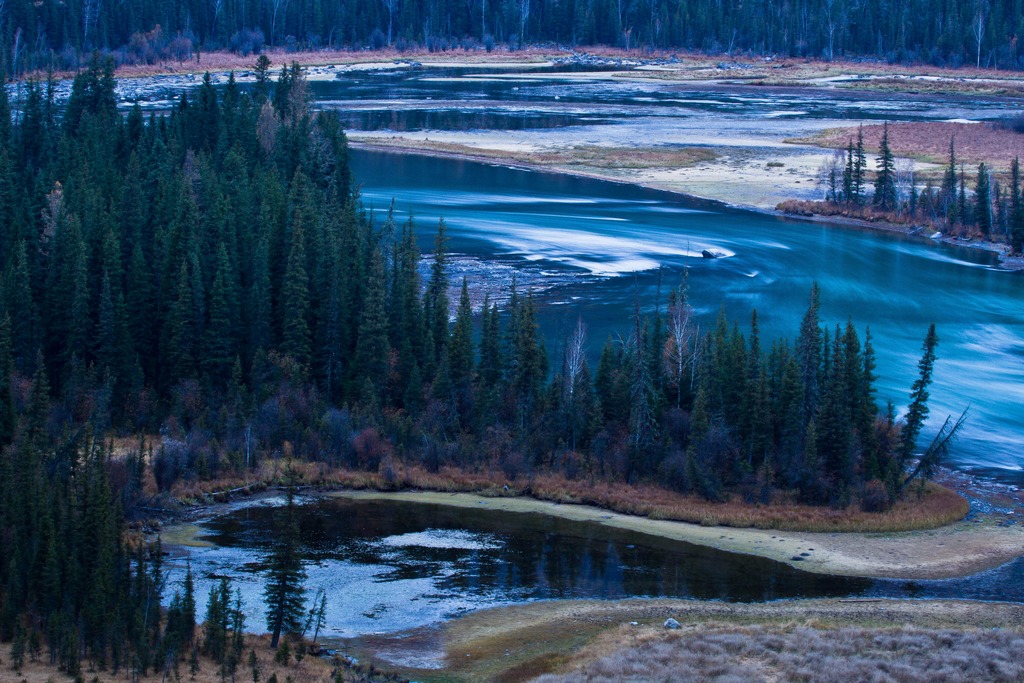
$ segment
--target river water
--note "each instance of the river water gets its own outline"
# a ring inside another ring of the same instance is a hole
[[[654,312],[660,277],[664,290],[679,283],[688,269],[691,298],[703,325],[711,325],[721,305],[731,318],[745,324],[756,307],[763,338],[795,337],[813,281],[823,289],[822,318],[832,325],[851,319],[863,331],[869,325],[878,359],[879,401],[905,406],[928,324],[935,322],[940,338],[931,402],[931,430],[936,430],[944,417],[970,408],[970,417],[950,461],[953,466],[1016,483],[1024,480],[1024,274],[1001,271],[991,255],[975,250],[942,246],[892,235],[793,221],[689,199],[668,193],[601,181],[420,156],[355,151],[352,158],[366,206],[379,209],[395,199],[399,213],[413,213],[424,249],[429,249],[438,216],[445,217],[452,250],[477,260],[464,267],[470,275],[482,271],[489,286],[508,285],[510,272],[523,273],[527,284],[537,286],[544,327],[553,353],[580,316],[588,326],[592,355],[609,335],[627,332],[636,293],[645,312]],[[704,248],[724,254],[726,258],[702,259]]]
[[[537,293],[552,352],[581,316],[589,328],[592,356],[608,336],[626,332],[635,295],[650,313],[659,299],[658,281],[672,288],[689,269],[692,300],[704,325],[710,325],[721,305],[733,320],[745,322],[756,307],[765,338],[795,336],[813,281],[823,286],[823,319],[833,325],[851,319],[862,332],[869,325],[879,361],[879,402],[905,407],[926,327],[934,321],[940,337],[929,428],[934,433],[946,416],[971,411],[949,465],[1013,485],[1024,483],[1024,274],[1001,271],[992,255],[892,235],[786,220],[628,185],[413,155],[353,152],[354,169],[368,208],[384,209],[394,198],[399,215],[415,215],[424,251],[430,248],[437,218],[443,216],[449,226],[450,248],[467,258],[457,259],[455,276],[468,275],[479,296],[506,292],[513,273]],[[588,73],[552,75],[555,66],[525,72],[477,69],[407,69],[351,72],[310,85],[320,107],[340,110],[358,140],[359,132],[418,131],[434,140],[456,131],[464,143],[479,135],[493,148],[495,134],[521,145],[545,148],[570,141],[589,144],[706,144],[736,148],[779,147],[778,140],[860,121],[989,120],[1004,116],[1016,106],[1007,99],[735,86],[726,84],[613,81]],[[726,255],[727,259],[701,259],[704,248]]]

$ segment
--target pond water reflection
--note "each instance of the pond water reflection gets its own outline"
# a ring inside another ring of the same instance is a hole
[[[433,504],[332,498],[307,500],[301,507],[300,528],[309,592],[325,589],[328,599],[327,636],[344,637],[427,626],[471,610],[541,599],[581,598],[674,597],[746,602],[803,597],[873,596],[914,597],[970,597],[976,593],[981,598],[1020,600],[1021,563],[1003,568],[991,580],[967,582],[900,582],[811,574],[774,561],[546,515],[459,508]],[[266,559],[271,551],[281,499],[275,497],[203,522],[205,547],[175,548],[168,581],[173,591],[183,576],[186,555],[193,565],[201,601],[220,576],[229,576],[241,590],[251,629],[263,626],[261,597]]]

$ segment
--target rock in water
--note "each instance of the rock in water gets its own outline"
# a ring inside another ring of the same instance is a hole
[[[701,251],[703,258],[709,258],[711,259],[718,258],[718,254],[712,251],[706,249]]]
[[[664,624],[664,628],[669,629],[675,630],[682,628],[679,622],[673,618],[668,618]]]

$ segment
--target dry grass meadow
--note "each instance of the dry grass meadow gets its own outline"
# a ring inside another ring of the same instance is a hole
[[[994,170],[1007,171],[1014,157],[1024,157],[1024,135],[983,123],[921,122],[893,123],[888,126],[890,147],[895,155],[914,158],[932,163],[948,164],[950,140],[955,137],[955,150],[958,161],[975,166],[983,161]],[[856,140],[858,128],[829,129],[818,136],[791,141],[815,144],[826,148],[845,149],[851,140]],[[870,125],[862,127],[866,149],[873,153],[878,151],[883,131],[883,125]],[[968,177],[973,178],[968,169]]]
[[[811,532],[894,532],[937,528],[962,519],[968,513],[969,503],[955,492],[933,483],[928,484],[923,493],[911,491],[886,512],[864,512],[854,505],[843,509],[799,504],[780,495],[768,505],[748,503],[736,494],[724,502],[711,502],[694,495],[686,495],[650,484],[632,484],[585,479],[568,479],[560,475],[546,474],[508,480],[499,471],[465,471],[453,467],[431,472],[417,465],[407,465],[389,457],[376,472],[350,471],[316,463],[295,463],[300,483],[321,490],[343,489],[391,491],[406,490],[477,493],[484,496],[505,497],[524,496],[557,503],[589,505],[620,513],[653,519],[687,522],[701,525]],[[267,461],[253,478],[180,483],[173,493],[179,500],[201,504],[227,500],[233,492],[249,494],[283,482],[284,465],[279,461]]]
[[[880,629],[853,628],[824,629],[805,626],[777,627],[756,626],[732,627],[714,625],[688,631],[653,633],[563,675],[544,675],[536,679],[537,683],[586,683],[602,681],[653,681],[737,683],[760,681],[790,681],[806,683],[959,683],[965,681],[1016,683],[1024,679],[1024,633],[1003,629],[975,630],[930,629],[911,627]]]

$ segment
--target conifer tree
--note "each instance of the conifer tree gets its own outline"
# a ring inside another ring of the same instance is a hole
[[[226,250],[221,246],[216,274],[211,290],[208,311],[209,317],[202,342],[201,366],[211,384],[218,388],[226,387],[234,361],[236,347],[230,307],[233,297],[229,282],[231,277]]]
[[[182,262],[179,271],[177,281],[177,292],[167,319],[165,337],[166,341],[163,353],[172,383],[192,376],[195,368],[195,355],[193,350],[196,334],[194,314],[194,300],[189,273],[186,263]]]
[[[10,277],[7,293],[8,310],[16,313],[12,318],[12,349],[15,365],[23,373],[30,375],[38,349],[36,332],[37,322],[37,309],[32,296],[30,270],[25,241],[19,241],[15,249],[13,271]],[[74,324],[68,334],[66,349],[70,349],[72,343],[86,344],[88,339],[87,334],[87,327],[79,333]],[[74,323],[82,316],[87,314],[87,310],[83,312],[83,304],[77,297],[72,300],[70,313]],[[75,283],[83,288],[82,298],[84,302],[84,257],[75,269]],[[88,325],[87,319],[82,325]]]
[[[1019,158],[1015,157],[1011,167],[1011,177],[1010,200],[1011,204],[1010,217],[1010,240],[1012,252],[1018,254],[1024,253],[1024,200],[1021,186]]]
[[[267,607],[266,614],[268,630],[272,633],[271,647],[277,649],[281,634],[296,634],[301,631],[304,608],[304,580],[306,576],[299,552],[299,530],[295,500],[294,474],[289,466],[286,500],[273,552],[269,560],[267,583],[264,589],[264,599]]]
[[[984,162],[979,165],[978,170],[975,193],[975,207],[974,216],[979,229],[984,237],[988,238],[992,231],[992,214],[991,210],[992,202],[988,168]]]
[[[252,357],[260,349],[265,351],[271,348],[273,342],[272,323],[272,290],[269,263],[269,238],[265,230],[258,236],[251,269],[251,282],[248,295],[248,357]]]
[[[912,386],[910,395],[911,399],[901,432],[901,439],[899,447],[899,457],[897,470],[900,474],[905,468],[906,464],[914,454],[919,436],[929,412],[928,401],[930,396],[929,389],[932,379],[937,346],[939,340],[933,323],[929,328],[922,346],[923,353],[918,365],[919,375]]]
[[[843,173],[842,182],[842,200],[849,204],[854,202],[854,149],[852,137],[848,142],[846,153],[846,162]]]
[[[307,366],[310,360],[311,338],[309,323],[309,284],[306,266],[305,239],[304,231],[300,228],[294,231],[282,288],[283,327],[282,344],[281,348],[284,353],[290,356],[302,366]]]
[[[4,312],[0,320],[0,451],[13,440],[15,425],[15,418],[14,399],[12,386],[14,367],[11,345],[11,322],[9,314]]]
[[[949,161],[944,173],[941,189],[942,203],[944,207],[948,225],[953,227],[963,216],[958,208],[957,195],[957,161],[955,151],[955,136],[951,136],[949,148]]]
[[[353,395],[367,401],[379,399],[387,381],[389,369],[388,324],[386,306],[386,287],[382,253],[375,248],[370,261],[370,266],[363,305],[353,366],[352,389]]]
[[[959,217],[961,225],[965,226],[970,223],[971,218],[968,212],[969,208],[967,199],[966,186],[966,178],[963,165],[961,162],[959,176],[959,190],[957,200],[957,213]]]
[[[424,320],[434,357],[427,359],[428,367],[435,368],[443,356],[449,335],[449,302],[448,295],[449,277],[447,271],[447,240],[445,223],[442,218],[438,224],[430,275],[424,296]]]
[[[803,411],[804,424],[814,416],[819,396],[818,380],[821,369],[822,335],[819,319],[820,297],[820,287],[814,282],[810,296],[810,303],[801,323],[799,336],[796,345],[796,359],[800,369],[804,398]]]
[[[888,132],[888,123],[886,122],[883,129],[883,134],[881,139],[879,156],[877,160],[878,166],[873,201],[874,205],[886,211],[895,210],[897,203],[897,197],[895,179],[895,161],[889,145]]]
[[[863,126],[859,126],[855,150],[853,160],[852,184],[853,202],[858,205],[862,203],[864,198],[864,188],[866,180],[867,166],[863,135]]]

